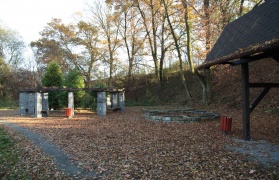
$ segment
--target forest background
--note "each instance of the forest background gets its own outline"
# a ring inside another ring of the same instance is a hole
[[[18,33],[0,24],[0,95],[1,103],[5,104],[18,101],[19,88],[28,88],[45,85],[49,86],[57,84],[44,84],[43,78],[46,74],[49,65],[53,62],[57,64],[61,72],[62,79],[58,86],[73,86],[77,84],[81,87],[117,87],[126,89],[126,104],[143,105],[167,104],[174,103],[180,105],[210,104],[214,101],[212,94],[214,90],[212,85],[222,82],[228,82],[220,72],[225,72],[232,76],[238,72],[227,66],[216,67],[203,71],[196,71],[195,67],[201,64],[219,36],[226,24],[233,21],[262,3],[263,0],[147,0],[107,0],[105,1],[88,1],[85,16],[81,16],[68,24],[63,23],[62,19],[53,18],[40,33],[40,39],[29,44],[34,54],[34,62],[30,62],[23,56],[26,46]],[[70,83],[69,76],[73,76],[73,73],[83,83]],[[81,93],[80,101],[88,99],[89,93]],[[79,106],[85,106],[90,102],[84,104]],[[223,95],[218,101],[222,101]],[[230,96],[227,98],[237,98]]]

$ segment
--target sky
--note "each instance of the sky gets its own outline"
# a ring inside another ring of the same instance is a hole
[[[9,28],[16,31],[20,34],[27,45],[32,41],[38,40],[40,37],[39,32],[41,32],[47,24],[53,18],[58,18],[62,19],[62,22],[66,23],[70,23],[74,19],[74,14],[78,12],[82,12],[84,9],[85,0],[0,0],[0,22],[5,25]]]

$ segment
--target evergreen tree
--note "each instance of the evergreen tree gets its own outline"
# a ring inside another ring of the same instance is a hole
[[[69,71],[65,78],[64,85],[65,86],[72,88],[84,88],[85,86],[83,77],[80,72],[79,72],[77,68],[74,69]],[[81,105],[82,97],[84,96],[85,92],[83,91],[74,91],[74,105],[75,107],[79,107]],[[62,102],[61,100],[60,103],[63,106],[67,106],[67,101],[68,100],[64,101],[64,97]],[[65,98],[66,100],[68,96],[66,91],[65,93],[64,91],[63,95]]]
[[[47,69],[42,79],[42,85],[48,87],[56,86],[57,87],[61,87],[63,84],[63,77],[61,68],[56,61],[52,61],[48,64]],[[61,97],[61,92],[57,91],[50,91],[49,94],[49,108],[52,109],[58,109],[62,106],[59,105],[59,99],[63,97]]]

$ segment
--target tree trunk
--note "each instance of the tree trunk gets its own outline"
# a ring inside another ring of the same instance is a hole
[[[182,4],[183,4],[185,10],[184,13],[184,18],[186,27],[187,39],[187,56],[189,63],[191,72],[196,76],[198,80],[202,87],[202,100],[204,104],[207,102],[208,92],[209,89],[207,88],[208,86],[206,79],[202,76],[201,76],[199,72],[195,70],[194,65],[192,58],[192,49],[191,36],[191,32],[189,24],[188,7],[187,2],[186,0],[182,0]],[[207,0],[206,0],[204,1],[209,1]]]
[[[188,9],[187,3],[186,0],[183,2],[184,10],[184,18],[186,27],[187,41],[187,57],[189,62],[190,70],[193,74],[194,72],[194,65],[192,57],[192,51],[191,36],[190,37],[191,33],[191,32],[189,24]]]
[[[137,3],[137,6],[139,10],[141,17],[142,17],[145,29],[149,43],[151,51],[152,58],[154,62],[155,74],[156,77],[159,78],[159,70],[158,65],[157,44],[156,40],[157,34],[157,28],[155,24],[155,19],[154,19],[155,14],[152,3],[153,3],[151,0],[150,4],[151,10],[151,24],[152,34],[150,33],[149,28],[147,22],[148,21],[145,14],[143,8],[142,10],[139,3]]]
[[[239,17],[243,15],[243,8],[244,0],[241,0],[240,2],[239,15],[238,13]]]
[[[159,63],[160,63],[159,66],[159,78],[161,87],[162,87],[163,81],[163,65],[165,57],[165,54],[168,48],[165,48],[165,39],[164,35],[165,31],[165,17],[164,15],[162,24],[161,28],[162,26],[161,39],[161,55]]]
[[[183,66],[181,52],[178,42],[178,40],[175,34],[173,26],[172,26],[168,12],[168,8],[166,3],[165,0],[163,0],[165,10],[166,14],[167,21],[169,25],[171,32],[171,33],[173,37],[175,46],[178,54],[179,62],[180,74],[181,80],[185,89],[186,94],[187,98],[188,101],[190,105],[194,104],[192,102],[192,97],[188,88],[183,71]]]
[[[211,34],[210,29],[210,20],[209,5],[209,0],[204,0],[204,5],[203,7],[205,15],[205,30],[206,46],[206,54],[210,51],[211,47],[211,43],[210,38]]]

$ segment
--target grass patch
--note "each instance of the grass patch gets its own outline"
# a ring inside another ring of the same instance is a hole
[[[15,147],[15,143],[13,139],[5,133],[4,129],[1,126],[0,128],[0,169],[0,179],[13,179],[14,176],[12,172],[12,175],[11,172],[13,168],[17,163],[19,158],[18,158],[19,156],[17,148]]]

